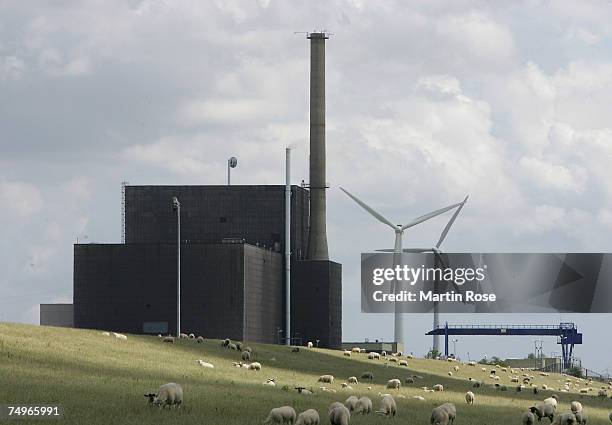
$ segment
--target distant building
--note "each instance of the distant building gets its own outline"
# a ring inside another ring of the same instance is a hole
[[[73,314],[73,304],[64,303],[62,304],[40,304],[40,326],[74,327]]]
[[[349,350],[355,347],[359,348],[364,349],[368,352],[376,352],[380,353],[385,350],[388,353],[392,353],[403,352],[403,344],[395,342],[377,342],[379,341],[371,342],[342,342],[342,349]]]
[[[181,204],[181,328],[183,332],[200,334],[212,338],[226,338],[269,343],[280,342],[284,327],[284,198],[285,186],[126,186],[125,191],[125,244],[77,244],[74,248],[74,327],[101,329],[132,333],[156,334],[176,333],[177,214],[172,208],[172,197],[176,196]],[[339,348],[341,343],[341,264],[326,260],[307,261],[309,193],[304,187],[292,186],[291,211],[292,343],[320,340],[320,346]]]

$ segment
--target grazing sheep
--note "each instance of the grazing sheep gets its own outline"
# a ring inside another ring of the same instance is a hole
[[[297,418],[295,425],[319,425],[320,421],[319,413],[314,409],[309,409],[300,413]]]
[[[104,331],[100,333],[104,336],[110,336],[110,332],[106,331]]]
[[[392,396],[387,394],[383,396],[379,410],[375,413],[388,416],[395,417],[397,410],[396,403]]]
[[[526,411],[528,412],[523,413],[522,418],[522,424],[525,425],[534,425],[535,421],[535,417],[533,413],[530,411]]]
[[[114,333],[112,333],[115,338],[121,340],[127,340],[127,336],[122,334],[113,332]]]
[[[204,341],[204,337],[200,336],[198,336],[196,340],[198,344],[199,343],[203,343]]]
[[[603,398],[607,397],[607,391],[604,389],[600,389],[598,392],[598,396]]]
[[[231,342],[229,338],[228,340],[227,338],[221,341],[221,346],[223,347],[227,347],[229,346]]]
[[[333,384],[334,378],[334,376],[332,375],[323,375],[318,378],[318,382]]]
[[[191,333],[188,335],[189,340],[190,339],[195,339],[195,334]]]
[[[585,411],[583,410],[576,413],[575,412],[576,423],[580,425],[587,425],[588,419],[588,417]]]
[[[351,388],[348,383],[344,382],[345,383],[341,383],[341,387],[344,388],[352,390],[352,386]]]
[[[457,372],[461,369],[459,367],[455,365],[453,368],[455,372]]]
[[[354,353],[360,353],[361,351],[361,349],[357,347],[354,347],[350,350]]]
[[[398,361],[399,360],[395,357],[392,357],[388,358],[389,363],[390,362],[394,362],[397,363]]]
[[[183,396],[183,392],[182,388],[179,384],[173,383],[168,383],[161,386],[160,387],[157,394],[149,394],[144,396],[149,398],[149,402],[161,408],[167,407],[178,407],[182,404]]]
[[[364,415],[369,414],[372,412],[372,400],[367,397],[362,397],[358,399],[359,400],[355,403],[354,410],[354,414],[360,414]]]
[[[372,352],[368,353],[368,359],[380,359],[380,354],[376,352]]]
[[[293,425],[296,419],[296,413],[292,406],[281,406],[283,407],[273,408],[270,412],[264,423],[270,423],[283,424],[287,423]]]
[[[413,355],[411,354],[409,354],[405,356],[407,357],[405,358],[409,359],[413,359]]]
[[[266,382],[262,383],[265,385],[276,386],[276,378],[269,378]]]
[[[243,351],[241,355],[241,359],[244,361],[250,361],[251,357],[251,353],[248,351]]]
[[[381,354],[381,356],[385,357],[387,356],[387,352],[383,350],[380,354]]]
[[[400,389],[401,383],[402,382],[398,379],[392,379],[387,382],[386,387],[388,389]]]
[[[373,380],[373,373],[371,372],[365,372],[361,374],[361,379],[368,379]]]
[[[473,388],[480,388],[482,386],[482,382],[480,381],[474,381],[473,386]]]
[[[453,373],[450,371],[448,371],[448,375],[451,376],[453,376]]]
[[[348,378],[347,382],[350,384],[350,383],[357,384],[358,382],[357,378],[353,376],[352,376]]]
[[[409,384],[413,384],[415,382],[414,379],[415,378],[409,377],[405,379],[405,383]]]
[[[445,389],[444,388],[442,384],[437,384],[432,387],[433,391],[440,392],[441,392]]]
[[[314,392],[304,387],[296,387],[293,389],[295,389],[301,394],[310,395],[314,394]]]
[[[228,346],[229,349],[233,350],[237,350],[238,348],[236,344],[232,343],[231,342]]]
[[[310,340],[307,344],[307,348],[313,348],[314,345],[313,344]]]
[[[249,353],[253,354],[253,349],[249,346],[248,346],[244,348],[244,351],[248,351]]]
[[[555,425],[574,425],[577,423],[576,416],[572,413],[564,413],[556,416],[555,421],[554,420]]]
[[[162,338],[162,342],[169,343],[173,343],[175,342],[175,338],[172,336],[167,336]]]
[[[350,421],[350,411],[343,405],[337,405],[329,411],[329,417],[331,425],[349,425]]]
[[[556,395],[552,395],[552,396],[544,400],[544,403],[547,403],[553,405],[556,411],[557,405],[557,397]]]
[[[254,362],[250,364],[249,363],[248,368],[249,370],[260,371],[262,367],[260,363],[258,362]]]
[[[525,387],[523,385],[519,385],[517,386],[516,387],[516,392],[522,392],[522,391]]]
[[[486,372],[486,368],[482,367],[484,368],[481,368],[482,373],[483,372]]]
[[[188,335],[184,333],[180,333],[179,336],[180,339],[188,339],[189,337]]]
[[[349,350],[344,350],[343,353],[343,355],[347,357],[351,357],[351,351]]]
[[[439,407],[447,411],[450,422],[453,423],[456,417],[456,409],[454,404],[450,403],[445,403],[439,406]]]
[[[207,368],[214,368],[214,365],[212,364],[199,359],[197,362],[200,366]]]
[[[400,360],[399,360],[398,364],[401,366],[408,366],[408,364],[407,360],[402,360],[404,359]]]
[[[234,345],[236,345],[236,350],[239,351],[244,351],[242,350],[243,344],[240,342],[238,342]]]
[[[469,391],[467,393],[466,391],[465,397],[467,404],[474,404],[474,400],[475,396],[473,392]]]
[[[551,423],[553,422],[554,418],[554,414],[555,408],[550,404],[541,402],[529,408],[530,411],[535,414],[539,422],[544,417],[549,418]]]
[[[345,400],[344,405],[348,408],[350,412],[354,411],[356,403],[358,402],[358,398],[354,395],[349,397]]]
[[[432,411],[430,419],[430,424],[433,425],[448,425],[449,421],[449,416],[447,410],[439,406],[440,407],[435,407]]]
[[[542,384],[542,390],[548,390],[548,386],[546,384]]]

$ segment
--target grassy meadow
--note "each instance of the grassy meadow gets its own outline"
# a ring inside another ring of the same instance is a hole
[[[371,397],[374,409],[379,407],[379,392],[394,394],[398,407],[397,423],[428,425],[431,409],[444,402],[454,402],[457,407],[456,425],[521,424],[521,414],[537,401],[550,396],[554,391],[541,391],[537,396],[530,390],[516,392],[508,374],[498,370],[502,380],[494,381],[478,367],[471,367],[458,363],[460,370],[448,376],[455,363],[437,360],[411,359],[407,368],[380,360],[368,360],[366,354],[353,354],[351,358],[344,357],[341,351],[302,348],[299,353],[292,353],[288,347],[246,343],[254,349],[254,359],[263,365],[259,372],[234,367],[231,362],[240,360],[240,353],[221,347],[219,340],[208,340],[201,345],[190,339],[178,341],[174,344],[163,343],[156,337],[129,335],[127,341],[104,336],[98,331],[69,329],[0,323],[0,404],[61,404],[64,409],[64,417],[53,423],[80,424],[261,424],[272,407],[292,405],[298,413],[309,408],[318,409],[322,424],[329,423],[326,413],[330,403],[344,400],[351,394]],[[611,424],[607,416],[612,409],[612,399],[596,397],[600,383],[587,395],[576,393],[584,384],[577,385],[571,393],[558,392],[564,376],[553,374],[546,377],[536,376],[535,382],[553,387],[560,400],[558,412],[568,411],[570,400],[580,400],[589,416],[589,425]],[[157,392],[158,386],[168,382],[179,382],[184,390],[183,408],[175,410],[161,410],[149,407],[143,394]],[[342,389],[340,384],[350,376],[359,376],[365,371],[373,371],[375,380],[352,385],[352,390]],[[351,424],[387,424],[390,419],[373,414],[351,417]],[[412,384],[402,384],[401,390],[386,390],[385,383],[392,378],[404,379],[413,375],[422,376]],[[317,383],[317,377],[323,374],[332,374],[337,378],[332,385]],[[440,393],[425,392],[421,387],[440,383],[446,390]],[[469,389],[476,394],[475,405],[467,406],[464,396]],[[294,390],[296,386],[311,388],[315,395],[303,395]],[[197,358],[215,364],[215,369],[203,368],[196,363]],[[485,387],[474,389],[468,377],[483,380]],[[261,385],[265,380],[276,377],[277,387]],[[52,420],[18,420],[13,423],[44,423]],[[323,385],[336,389],[337,393],[326,393],[318,388]],[[500,391],[493,386],[495,382],[509,386],[507,391]],[[424,396],[425,402],[413,399],[415,395]]]

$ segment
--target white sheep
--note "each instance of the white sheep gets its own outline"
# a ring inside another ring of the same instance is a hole
[[[307,348],[313,348],[314,345],[313,344],[310,340],[307,344]],[[318,412],[317,415],[318,417]],[[310,410],[312,410],[311,408]],[[305,413],[304,411],[303,413]]]
[[[180,339],[188,339],[189,337],[188,335],[184,333],[180,333],[179,336]]]
[[[233,350],[237,350],[238,348],[236,344],[232,343],[231,342],[228,346],[229,349]]]
[[[361,353],[361,349],[358,347],[354,347],[350,350],[354,353]]]
[[[442,384],[436,384],[431,388],[436,392],[440,392],[444,391],[444,388]]]
[[[243,351],[241,355],[241,359],[246,362],[251,360],[251,353],[248,351]]]
[[[360,398],[359,398],[354,407],[354,413],[356,414],[360,414],[364,415],[369,414],[372,412],[372,400],[367,397],[362,397]]]
[[[368,359],[380,359],[380,354],[376,352],[372,352],[368,353]]]
[[[170,343],[174,343],[175,342],[175,338],[172,336],[166,336],[162,338],[162,342]]]
[[[320,421],[319,413],[314,409],[309,409],[300,413],[297,418],[295,425],[319,425]]]
[[[121,340],[127,340],[127,336],[122,334],[113,332],[114,333],[112,333],[115,338]]]
[[[270,423],[283,424],[287,423],[293,425],[296,420],[296,413],[293,407],[289,406],[281,406],[283,407],[273,408],[270,412],[264,423]]]
[[[106,331],[104,331],[100,333],[104,336],[110,336],[110,332]]]
[[[456,364],[453,368],[455,372],[458,372],[460,370],[459,366],[456,366]]]
[[[474,400],[475,396],[473,392],[469,391],[467,393],[466,391],[465,397],[467,404],[474,404]]]
[[[523,413],[521,420],[523,425],[534,425],[535,421],[535,417],[533,413],[530,411],[526,411],[528,412]]]
[[[262,367],[260,363],[258,362],[254,362],[250,364],[249,363],[248,368],[249,370],[260,371]]]
[[[203,343],[204,341],[204,337],[200,336],[198,336],[196,340],[198,344],[199,343]]]
[[[228,347],[231,341],[229,341],[231,340],[227,338],[221,341],[221,346],[224,347]]]
[[[401,359],[403,360],[399,360],[399,362],[398,362],[400,366],[408,366],[408,364],[407,360]]]
[[[386,387],[388,389],[400,389],[401,385],[401,381],[398,379],[392,379],[387,382]]]
[[[379,410],[375,413],[388,416],[395,417],[397,410],[396,402],[391,395],[387,394],[383,396]]]
[[[351,383],[353,384],[357,384],[358,382],[358,381],[357,377],[353,376],[352,376],[348,378],[347,381],[350,385]]]
[[[276,378],[271,378],[264,382],[263,385],[276,386]]]
[[[195,339],[195,334],[191,333],[188,335],[189,339]]]
[[[350,412],[354,411],[356,403],[358,402],[358,398],[356,396],[352,395],[353,396],[350,396],[345,400],[344,405],[348,408]]]
[[[353,389],[348,383],[341,383],[341,387],[344,389],[346,389],[350,391],[354,390]]]
[[[318,382],[333,384],[334,379],[335,379],[333,375],[323,375],[318,378]]]
[[[331,409],[330,409],[329,413],[330,425],[349,425],[350,421],[350,411],[343,405],[337,405]]]
[[[343,353],[343,355],[347,357],[351,357],[351,351],[349,350],[344,350]]]
[[[535,414],[539,421],[541,421],[542,417],[546,417],[550,419],[551,423],[554,419],[554,415],[555,409],[551,404],[541,402],[543,403],[538,403],[534,406],[530,407],[530,411]]]
[[[449,371],[448,370],[448,375],[451,376],[453,376],[453,372]]]
[[[395,357],[392,357],[388,358],[389,363],[390,362],[394,362],[397,363],[398,361],[399,360]]]
[[[161,385],[159,389],[157,394],[149,394],[144,396],[149,397],[149,402],[161,408],[167,407],[178,407],[182,404],[183,398],[183,392],[182,388],[179,384],[175,383],[166,383],[168,384]]]
[[[200,366],[207,368],[214,368],[214,365],[211,363],[206,362],[200,359],[198,359],[197,362]]]
[[[576,423],[580,425],[587,425],[588,420],[588,416],[584,410],[581,411],[576,413],[575,414]]]
[[[547,403],[553,405],[556,411],[557,405],[557,397],[556,395],[552,395],[552,396],[544,400],[544,403]]]

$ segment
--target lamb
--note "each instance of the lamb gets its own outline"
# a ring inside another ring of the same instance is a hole
[[[358,401],[358,399],[356,396],[352,395],[345,400],[344,404],[347,409],[351,412],[355,410],[355,406]]]
[[[555,420],[555,425],[575,425],[576,423],[576,416],[572,413],[565,413],[558,415]]]
[[[443,408],[440,406],[433,408],[430,419],[430,424],[433,425],[448,425],[449,421],[449,416],[447,410]]]
[[[121,340],[127,340],[127,336],[122,334],[113,332],[114,333],[112,333],[115,338]]]
[[[552,395],[552,396],[544,400],[544,403],[547,403],[553,405],[556,411],[557,405],[557,397],[556,395]]]
[[[319,413],[314,409],[309,409],[300,413],[297,418],[295,425],[319,425],[320,421]]]
[[[200,336],[198,336],[196,340],[198,344],[199,343],[203,343],[204,341],[204,337]]]
[[[296,420],[296,413],[292,406],[281,406],[283,407],[273,408],[270,412],[264,423],[270,423],[283,424],[287,423],[293,425]]]
[[[385,357],[387,356],[387,352],[383,350],[380,354],[381,354],[381,356]]]
[[[444,388],[442,384],[437,384],[433,386],[432,389],[437,392],[441,392],[445,389]]]
[[[173,383],[168,383],[161,386],[160,387],[157,394],[148,394],[144,396],[149,398],[149,402],[156,406],[163,408],[167,406],[170,407],[178,407],[182,404],[183,396],[183,392],[182,388],[179,384]]]
[[[587,425],[588,419],[588,417],[585,411],[583,410],[576,413],[575,412],[576,423],[580,425]]]
[[[250,364],[249,363],[248,368],[249,370],[260,371],[262,366],[261,365],[259,362],[254,362]]]
[[[351,351],[349,350],[344,350],[343,353],[343,355],[347,357],[351,357]]]
[[[379,410],[378,409],[376,413],[383,415],[395,417],[397,410],[396,403],[392,396],[387,394],[383,396]]]
[[[244,361],[250,361],[251,357],[251,353],[248,351],[243,351],[241,355],[241,359]]]
[[[330,424],[333,425],[349,425],[350,421],[350,412],[345,406],[341,405],[337,406],[330,410],[329,414]]]
[[[475,396],[473,392],[469,391],[467,393],[466,391],[465,397],[467,404],[474,404],[474,400]]]
[[[175,338],[172,336],[167,336],[162,338],[162,342],[170,343],[174,343],[175,342]]]
[[[401,383],[402,382],[398,379],[392,379],[388,381],[386,385],[386,388],[391,389],[400,389]]]
[[[553,422],[554,418],[554,414],[555,408],[550,404],[541,402],[534,406],[530,407],[530,411],[535,414],[540,422],[543,416],[549,418],[551,423]]]
[[[373,380],[373,373],[368,371],[363,373],[362,372],[361,379],[368,379]]]
[[[313,348],[314,345],[313,344],[310,340],[307,344],[307,348]],[[305,413],[304,411],[303,413]]]
[[[196,362],[201,366],[207,368],[214,368],[214,365],[210,363],[204,361],[200,359]]]
[[[318,382],[333,384],[334,379],[335,379],[333,375],[323,375],[318,378]]]
[[[354,409],[354,413],[356,414],[360,414],[364,415],[369,414],[372,412],[372,400],[367,397],[362,397],[358,399],[358,400],[355,404]]]
[[[349,384],[354,383],[352,384],[357,384],[358,382],[357,378],[353,376],[349,377],[347,381]]]
[[[534,425],[535,421],[535,417],[533,413],[530,411],[526,411],[528,412],[523,413],[522,418],[522,424],[525,425]]]

